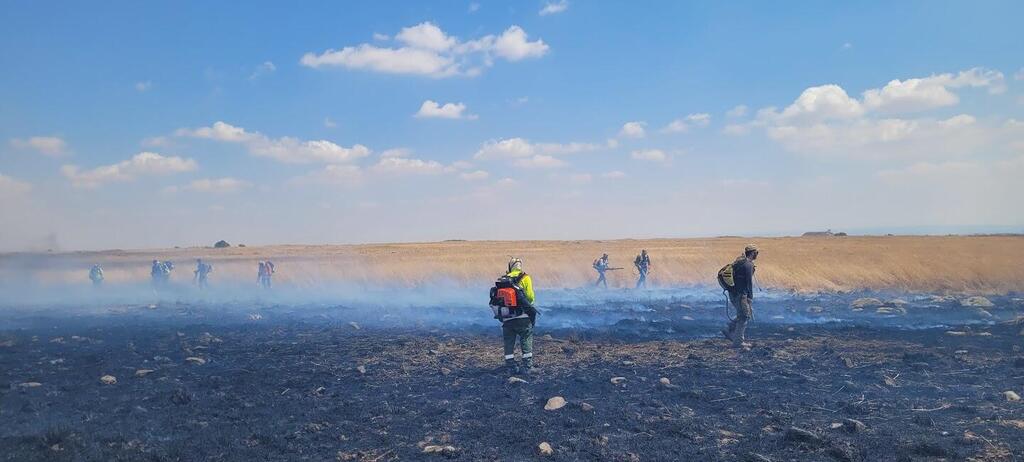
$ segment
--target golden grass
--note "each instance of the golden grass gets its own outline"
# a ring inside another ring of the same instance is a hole
[[[256,260],[270,258],[278,265],[277,284],[313,285],[340,282],[416,287],[435,283],[439,279],[458,286],[485,286],[504,270],[509,254],[524,259],[525,268],[541,287],[576,287],[591,283],[596,278],[590,263],[603,252],[610,253],[612,265],[626,268],[608,273],[610,286],[629,287],[636,281],[631,261],[642,248],[650,252],[654,268],[649,279],[652,286],[713,285],[717,269],[737,256],[746,243],[753,242],[761,248],[757,274],[759,283],[766,288],[806,291],[847,291],[865,289],[932,292],[978,293],[1004,293],[1024,290],[1024,237],[1012,236],[895,237],[731,238],[588,241],[487,241],[333,246],[274,246],[218,249],[202,248],[146,251],[79,253],[46,256],[47,260],[63,262],[58,269],[39,270],[36,275],[50,281],[83,281],[92,261],[103,263],[109,282],[140,281],[148,279],[150,259],[173,260],[177,263],[176,280],[190,277],[196,256],[209,260],[215,267],[213,281],[256,281]],[[12,255],[0,256],[0,272],[10,270]]]

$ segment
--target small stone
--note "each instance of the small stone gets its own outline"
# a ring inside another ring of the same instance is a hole
[[[262,319],[262,315],[258,313],[253,313],[249,315],[249,319],[253,321],[257,321]]]
[[[858,420],[854,419],[847,418],[843,420],[843,427],[848,431],[854,433],[858,433],[862,432],[867,429],[867,426],[862,422]]]
[[[361,365],[358,366],[354,369],[361,374],[365,374],[366,373],[366,369],[365,366]]]
[[[563,397],[559,396],[554,396],[548,400],[543,409],[550,411],[560,409],[566,405],[566,401]]]
[[[621,363],[625,366],[631,366],[635,364],[635,362],[634,361],[626,360]]]
[[[549,456],[553,454],[553,449],[548,442],[541,442],[538,446],[538,453],[543,456]]]
[[[522,379],[517,377],[512,376],[508,378],[507,383],[511,385],[520,383],[523,384],[527,384],[528,382]]]
[[[207,361],[205,359],[198,357],[188,357],[184,359],[186,361],[196,365],[202,365],[206,364]]]
[[[135,373],[135,377],[142,378],[155,371],[151,369],[138,369]]]
[[[1009,401],[1014,402],[1019,401],[1022,399],[1021,398],[1016,392],[1012,391],[1004,391],[1003,394],[1006,400]]]
[[[882,301],[876,298],[865,297],[854,300],[851,304],[851,308],[855,309],[876,308],[883,306],[884,304]]]
[[[19,384],[19,387],[24,388],[34,388],[42,386],[42,384],[38,382],[26,382]]]
[[[961,331],[947,331],[946,330],[945,335],[954,336],[967,336],[968,334],[967,332]]]
[[[671,386],[671,382],[669,378],[665,377],[663,377],[659,379],[659,382],[661,385],[666,387]]]
[[[838,422],[834,422],[830,424],[830,429],[834,429],[833,430],[841,428],[844,426],[843,423]]]
[[[540,338],[544,339],[542,340],[551,341],[555,339],[549,334],[546,334]]]
[[[111,375],[105,375],[100,378],[101,383],[108,385],[112,385],[117,383],[117,378]]]
[[[447,456],[453,455],[457,453],[457,449],[453,446],[447,445],[443,446],[439,445],[428,445],[423,448],[423,453],[432,454],[439,454]]]
[[[883,383],[888,386],[892,387],[896,387],[897,383],[894,378],[887,376],[883,376]]]
[[[807,313],[812,314],[819,314],[824,312],[824,308],[819,306],[809,306],[806,310]]]
[[[452,373],[451,369],[444,367],[443,366],[440,370],[441,374],[446,376],[451,374]]]
[[[349,322],[349,324],[352,328],[356,330],[360,330],[361,328],[359,324],[353,321],[354,322]]]
[[[586,412],[591,412],[594,410],[594,406],[593,406],[588,403],[584,402],[580,404],[580,407],[581,411]]]
[[[619,376],[621,377],[614,377],[610,379],[610,382],[617,385],[625,382],[627,378]]]
[[[817,445],[822,443],[821,437],[810,431],[796,427],[790,427],[786,430],[784,438],[788,441]]]
[[[962,307],[981,307],[986,308],[996,306],[990,300],[984,297],[980,296],[975,296],[964,299],[959,302]]]

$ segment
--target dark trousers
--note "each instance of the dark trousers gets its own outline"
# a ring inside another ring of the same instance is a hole
[[[595,287],[599,286],[603,284],[604,288],[608,287],[606,279],[606,276],[604,271],[598,271],[599,275],[599,276],[595,284]]]
[[[518,338],[524,363],[528,365],[532,364],[533,336],[533,324],[529,318],[519,318],[510,320],[503,323],[502,326],[504,345],[504,357],[506,361],[514,361],[515,356],[514,354],[517,337]]]
[[[728,324],[728,330],[732,338],[734,344],[739,345],[745,340],[745,332],[748,322],[753,318],[751,298],[745,294],[737,294],[729,293],[730,301],[736,312],[736,318]]]
[[[639,277],[636,286],[636,288],[642,288],[640,287],[646,288],[646,281],[648,270],[646,269],[640,269],[639,272]]]

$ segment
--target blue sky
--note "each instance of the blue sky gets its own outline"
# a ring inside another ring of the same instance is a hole
[[[102,4],[3,2],[0,18],[0,211],[5,217],[0,249],[87,249],[207,245],[218,239],[247,243],[342,243],[455,239],[561,239],[780,234],[827,228],[857,230],[1020,230],[1024,219],[1015,185],[1024,170],[1024,35],[1020,34],[1021,2],[787,2],[779,5],[760,2],[569,2],[410,2],[190,3],[106,2]]]

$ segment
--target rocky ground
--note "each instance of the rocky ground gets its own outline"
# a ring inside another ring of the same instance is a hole
[[[325,315],[288,316],[279,308],[223,317],[211,307],[169,306],[125,308],[117,315],[61,319],[51,316],[21,317],[0,335],[0,460],[19,460],[514,460],[1022,460],[1024,450],[1024,335],[1009,297],[980,313],[955,301],[930,301],[964,311],[963,322],[914,328],[890,323],[770,321],[772,310],[750,330],[756,344],[749,352],[727,348],[724,341],[709,337],[717,323],[702,322],[700,306],[654,308],[647,317],[617,321],[603,328],[537,328],[538,373],[511,376],[501,368],[498,331],[492,324],[441,328],[426,325],[395,327]],[[883,320],[916,318],[915,302],[828,299],[794,304],[776,300],[778,314],[790,311],[806,316],[875,316]]]

